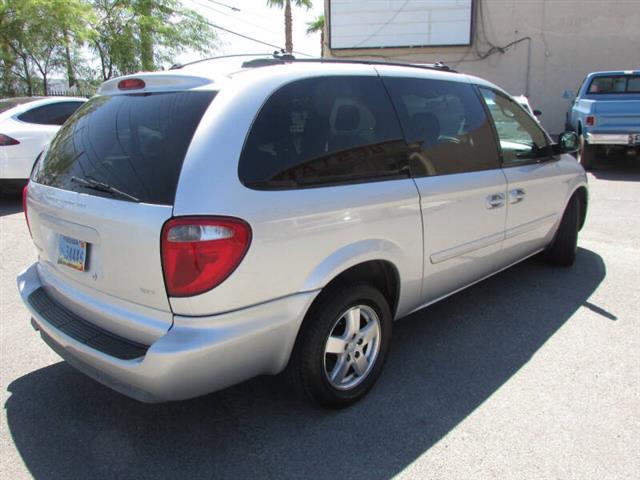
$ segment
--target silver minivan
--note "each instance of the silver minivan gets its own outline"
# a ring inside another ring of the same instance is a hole
[[[241,68],[222,70],[211,60],[163,72],[135,74],[111,80],[67,121],[36,165],[25,191],[25,212],[39,260],[18,276],[18,286],[35,328],[50,347],[77,369],[119,392],[145,402],[181,400],[215,391],[258,375],[285,373],[295,388],[326,407],[342,407],[361,399],[376,382],[388,354],[393,322],[539,252],[555,265],[569,266],[574,262],[578,232],[584,223],[587,203],[587,182],[584,170],[568,152],[576,148],[576,136],[564,133],[556,145],[536,121],[503,90],[489,82],[439,67],[319,60],[277,59],[245,62]]]

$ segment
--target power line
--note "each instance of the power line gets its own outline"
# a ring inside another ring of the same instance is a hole
[[[383,30],[387,26],[396,19],[397,16],[403,11],[407,4],[408,4],[409,0],[405,0],[404,4],[396,11],[392,15],[391,17],[376,30],[363,40],[353,47],[356,48],[361,46]]]
[[[278,33],[263,26],[249,21],[244,19],[222,11],[203,3],[201,3],[197,0],[192,0],[194,4],[201,7],[220,14],[233,19],[240,22],[247,24],[265,31],[266,32],[277,35]],[[211,2],[211,0],[206,1]]]
[[[222,3],[214,0],[206,0],[209,1],[211,3],[225,7],[230,9],[235,12],[239,12],[241,11],[239,8]]]
[[[251,41],[265,45],[280,50],[284,50],[280,44],[280,46],[267,42],[258,39],[226,28],[208,21],[207,19],[201,18],[202,21],[211,27],[246,39]],[[303,52],[293,51],[293,53],[309,57],[314,57],[314,56]],[[174,13],[179,13],[184,16],[188,16],[194,20],[196,18],[185,13],[177,12]]]

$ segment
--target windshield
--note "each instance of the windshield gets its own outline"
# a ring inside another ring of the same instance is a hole
[[[215,92],[197,91],[101,96],[94,97],[76,112],[64,125],[54,139],[50,148],[36,167],[33,176],[33,181],[49,186],[96,195],[146,203],[173,205],[179,175],[187,149],[194,133]]]
[[[605,76],[592,78],[588,91],[589,94],[600,94],[613,93],[618,94],[623,93],[640,93],[640,75],[616,75],[612,76]]]

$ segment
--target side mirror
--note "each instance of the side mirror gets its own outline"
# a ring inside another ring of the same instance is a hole
[[[553,145],[554,154],[571,153],[575,153],[578,149],[579,141],[578,137],[576,133],[571,131],[565,131],[559,136],[558,143]]]
[[[562,94],[562,98],[565,99],[571,99],[575,97],[575,95],[573,91],[571,90],[563,90]]]
[[[534,109],[533,112],[534,116],[539,117],[543,114],[542,113],[540,110],[536,109]]]

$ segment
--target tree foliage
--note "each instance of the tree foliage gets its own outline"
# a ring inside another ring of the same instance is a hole
[[[103,81],[118,75],[144,70],[154,70],[174,63],[174,57],[187,49],[204,53],[211,51],[216,46],[216,36],[204,18],[195,11],[183,8],[181,0],[0,0],[0,88],[6,95],[21,89],[32,95],[36,90],[46,92],[52,72],[64,73],[70,86],[78,85],[78,79]]]
[[[0,40],[2,47],[2,66],[3,89],[11,91],[17,80],[24,83],[28,92],[32,93],[38,82],[42,82],[44,91],[47,91],[47,83],[51,72],[57,69],[70,67],[69,71],[73,74],[72,57],[75,52],[72,42],[81,43],[87,31],[90,12],[89,7],[80,0],[3,0],[0,9]]]
[[[203,53],[208,53],[216,44],[215,34],[204,18],[193,10],[182,8],[180,0],[92,0],[97,19],[93,26],[95,33],[90,44],[100,59],[102,80],[115,76],[142,70],[154,70],[161,65],[171,65],[175,56],[188,48]]]
[[[306,34],[308,35],[320,32],[321,38],[320,40],[321,44],[321,56],[325,55],[324,54],[324,35],[325,21],[324,14],[318,16],[312,21],[306,23],[307,27]]]

